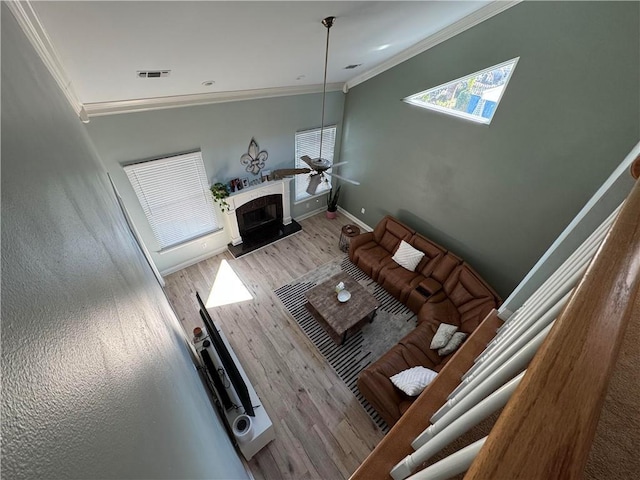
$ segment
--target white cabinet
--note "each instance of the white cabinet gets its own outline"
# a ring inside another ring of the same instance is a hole
[[[254,455],[271,441],[275,439],[275,434],[273,425],[261,401],[246,374],[236,355],[223,332],[218,326],[214,324],[228,350],[248,389],[255,415],[254,417],[249,417],[251,421],[251,427],[244,435],[236,436],[235,440],[241,452],[246,460],[250,460]],[[225,377],[223,380],[227,392],[232,402],[236,405],[241,405],[241,402],[236,393],[229,379]],[[224,370],[223,365],[213,345],[209,345],[206,349],[216,367]],[[236,419],[242,412],[233,408],[224,412],[229,425],[233,426]],[[195,343],[196,350],[200,353],[204,349],[202,340]]]

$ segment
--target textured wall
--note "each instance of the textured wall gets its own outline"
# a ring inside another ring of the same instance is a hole
[[[639,125],[639,4],[635,2],[524,2],[350,90],[346,98],[341,159],[350,162],[341,173],[362,181],[361,187],[344,187],[341,205],[372,226],[385,214],[392,214],[467,259],[504,297],[508,294],[637,142]],[[490,127],[404,104],[401,98],[518,56],[520,60]]]
[[[247,151],[252,136],[269,155],[265,169],[293,168],[296,131],[320,126],[321,114],[321,94],[303,95],[217,104],[93,118],[87,126],[88,131],[120,192],[134,221],[160,270],[164,271],[225,247],[231,237],[225,232],[207,237],[167,253],[157,254],[159,246],[122,167],[122,163],[201,148],[207,173],[212,182],[245,177],[254,178],[240,162],[240,156]],[[337,153],[339,147],[344,95],[340,92],[327,93],[325,123],[338,123]],[[292,183],[292,214],[293,218],[325,205],[325,196],[293,206],[293,187]]]
[[[2,460],[2,476],[7,479],[130,478],[247,478],[246,473],[207,397],[193,364],[178,321],[134,242],[115,201],[104,170],[85,131],[3,3],[2,8]]]

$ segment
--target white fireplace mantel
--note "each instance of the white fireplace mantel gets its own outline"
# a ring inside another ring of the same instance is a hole
[[[229,209],[224,215],[227,228],[229,229],[232,245],[238,245],[242,242],[237,221],[235,210],[241,206],[253,200],[267,195],[282,194],[283,218],[283,224],[288,225],[292,222],[290,204],[290,186],[291,178],[283,178],[285,179],[270,181],[232,193],[229,197],[225,199],[229,205]]]

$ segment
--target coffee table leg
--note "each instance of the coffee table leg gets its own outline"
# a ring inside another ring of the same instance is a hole
[[[342,336],[341,342],[340,345],[343,345],[345,343],[347,336],[347,332],[345,331]]]
[[[372,323],[377,313],[377,308],[370,314],[369,319],[369,323]]]

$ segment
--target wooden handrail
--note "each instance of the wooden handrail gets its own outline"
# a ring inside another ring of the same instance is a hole
[[[640,182],[638,180],[585,275],[527,370],[525,377],[497,421],[480,453],[465,476],[465,480],[508,479],[576,479],[582,477],[606,394],[608,385],[625,331],[631,317],[639,315],[637,298],[640,284]]]
[[[420,433],[430,425],[429,420],[434,413],[446,402],[448,396],[460,382],[461,377],[473,364],[474,359],[484,350],[489,342],[495,337],[496,331],[504,322],[497,316],[497,311],[493,310],[470,336],[444,367],[433,381],[422,393],[365,460],[352,476],[350,480],[359,480],[392,479],[390,472],[393,467],[407,455],[414,452],[411,443]]]

